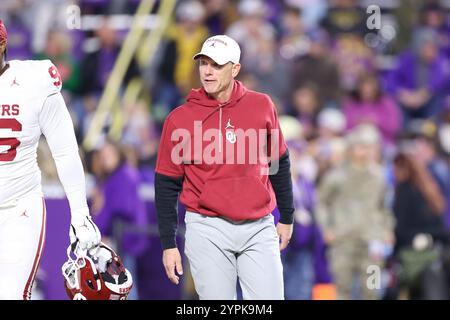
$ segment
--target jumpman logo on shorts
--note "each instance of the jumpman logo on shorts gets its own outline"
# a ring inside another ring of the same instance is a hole
[[[21,217],[25,217],[29,218],[29,216],[25,213],[28,211],[25,210],[21,215]]]

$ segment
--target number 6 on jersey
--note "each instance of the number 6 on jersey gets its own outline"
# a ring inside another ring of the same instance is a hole
[[[20,141],[15,138],[0,138],[0,161],[13,161],[15,158],[17,153],[16,148],[20,145]],[[15,119],[0,119],[0,129],[9,129],[13,131],[21,131],[22,127],[21,123]],[[9,146],[10,149],[4,150],[4,146]]]

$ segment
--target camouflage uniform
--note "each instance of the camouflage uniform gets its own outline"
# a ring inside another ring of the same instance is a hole
[[[392,229],[392,215],[384,209],[385,186],[382,168],[373,164],[364,168],[358,168],[346,164],[329,172],[323,179],[318,191],[318,202],[316,214],[318,222],[325,233],[332,233],[335,237],[328,249],[328,257],[338,293],[338,299],[350,299],[355,276],[359,275],[359,288],[362,299],[375,299],[378,291],[368,288],[367,281],[370,275],[367,268],[372,265],[381,267],[381,260],[376,261],[370,257],[368,248],[371,241],[384,241],[386,236]]]

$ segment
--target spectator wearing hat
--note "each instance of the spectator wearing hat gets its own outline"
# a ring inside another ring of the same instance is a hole
[[[335,108],[325,108],[319,112],[317,119],[317,138],[310,142],[310,147],[317,162],[318,168],[316,182],[320,182],[320,181],[324,174],[333,168],[339,167],[343,162],[345,160],[346,146],[344,135],[346,127],[346,120],[342,111]]]
[[[385,183],[381,166],[377,163],[375,155],[379,146],[380,140],[378,130],[372,125],[365,124],[356,127],[347,135],[348,149],[348,158],[340,167],[333,169],[326,174],[319,185],[316,216],[324,234],[324,238],[328,246],[328,260],[331,266],[332,275],[336,286],[338,299],[378,299],[380,287],[370,282],[370,271],[373,266],[382,267],[385,255],[386,245],[392,242],[392,216],[384,205],[385,191]],[[358,276],[357,286],[360,296],[353,295],[354,279]]]

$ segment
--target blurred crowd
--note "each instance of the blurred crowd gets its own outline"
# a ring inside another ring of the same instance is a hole
[[[169,112],[182,103],[189,89],[201,86],[193,57],[207,37],[214,34],[227,34],[240,43],[242,51],[240,79],[248,88],[268,93],[277,105],[281,126],[291,154],[296,209],[294,235],[290,245],[283,254],[286,299],[320,299],[328,294],[339,299],[446,299],[450,298],[450,68],[450,2],[417,0],[392,1],[374,0],[178,0],[172,19],[152,60],[143,68],[135,59],[131,62],[123,82],[123,87],[136,78],[144,80],[146,96],[130,104],[121,104],[125,125],[119,142],[104,137],[94,149],[83,153],[89,176],[89,191],[92,212],[102,232],[119,250],[137,276],[134,299],[164,298],[163,286],[146,290],[148,277],[165,277],[162,269],[153,202],[153,171],[162,123]],[[132,15],[139,4],[139,0],[81,0],[77,1],[41,0],[1,0],[0,18],[4,20],[9,32],[8,59],[51,59],[59,69],[63,80],[63,93],[73,118],[80,145],[85,137],[128,30],[129,26],[115,25],[110,18],[118,14]],[[82,16],[99,17],[93,28],[67,29],[67,5],[78,4]],[[47,161],[49,154],[43,142],[40,151],[44,181],[50,187],[57,178],[54,167]],[[186,278],[182,298],[196,298],[191,283]]]

